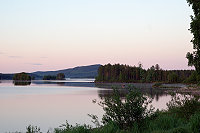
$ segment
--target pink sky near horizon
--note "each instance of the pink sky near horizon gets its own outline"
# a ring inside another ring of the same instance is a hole
[[[187,67],[186,53],[193,50],[190,41],[193,37],[188,30],[190,25],[190,15],[192,15],[192,10],[185,1],[179,0],[175,2],[172,0],[165,2],[157,0],[153,0],[149,2],[128,1],[124,2],[120,1],[115,1],[109,2],[102,0],[101,2],[86,0],[85,3],[78,0],[72,2],[60,0],[59,2],[51,1],[27,1],[23,0],[18,3],[13,2],[0,2],[0,15],[1,19],[0,24],[0,73],[27,72],[55,70],[71,68],[79,66],[98,64],[117,63],[137,66],[139,61],[143,64],[144,68],[148,68],[158,63],[162,69],[193,69],[193,67]]]

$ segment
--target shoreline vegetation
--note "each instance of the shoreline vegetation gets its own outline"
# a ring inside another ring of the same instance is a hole
[[[63,133],[199,133],[200,121],[200,97],[193,96],[188,94],[186,95],[181,95],[173,94],[172,99],[167,105],[167,110],[155,110],[151,103],[152,103],[152,99],[147,97],[134,87],[128,86],[130,87],[126,88],[129,92],[124,97],[120,97],[120,93],[117,89],[113,89],[113,93],[110,97],[106,97],[100,101],[95,103],[101,106],[105,112],[101,121],[100,122],[96,115],[90,114],[87,116],[91,117],[93,124],[94,122],[95,128],[90,125],[80,125],[78,124],[74,126],[69,124],[67,121],[63,124],[57,128],[55,128],[51,131],[46,132]],[[30,126],[26,127],[27,133],[41,133],[40,128],[36,126],[28,125]]]
[[[189,83],[198,81],[198,78],[195,70],[163,70],[157,63],[154,67],[154,65],[146,70],[147,69],[142,68],[142,64],[140,64],[136,67],[137,66],[132,66],[120,64],[116,64],[112,65],[109,63],[110,64],[102,65],[100,66],[98,70],[98,75],[95,79],[95,82],[98,83],[153,83],[157,82],[168,83]]]
[[[98,75],[95,79],[95,82],[94,80],[96,86],[102,88],[110,88],[115,87],[123,89],[129,85],[141,84],[139,86],[139,88],[143,88],[143,89],[147,87],[157,89],[161,89],[167,92],[168,93],[174,92],[183,93],[190,93],[194,95],[200,95],[200,87],[198,83],[200,80],[200,78],[195,70],[162,70],[159,66],[158,64],[157,64],[146,70],[142,68],[142,64],[138,64],[140,65],[138,67],[134,66],[122,65],[118,64],[110,65],[112,64],[108,64],[104,65],[101,65],[98,70]],[[13,83],[16,85],[29,85],[31,84],[31,80],[34,80],[34,77],[32,77],[28,74],[24,72],[20,73],[18,73],[13,76]],[[43,80],[65,80],[65,74],[63,73],[58,73],[56,76],[46,75],[43,78]]]
[[[98,75],[95,79],[95,83],[98,84],[102,84],[102,86],[111,85],[123,88],[128,85],[140,83],[143,83],[145,88],[145,83],[150,83],[152,88],[165,90],[168,93],[174,92],[183,93],[190,93],[194,95],[199,95],[200,97],[200,87],[199,85],[200,77],[196,71],[194,70],[165,70],[161,69],[159,65],[157,64],[146,70],[142,68],[142,64],[139,64],[138,67],[134,66],[124,65],[118,64],[110,65],[112,64],[108,64],[104,65],[101,65],[98,70]]]

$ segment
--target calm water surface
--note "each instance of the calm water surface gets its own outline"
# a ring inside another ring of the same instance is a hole
[[[31,85],[25,86],[16,86],[10,81],[1,81],[0,84],[0,132],[10,132],[19,131],[24,132],[26,128],[29,124],[39,126],[43,132],[46,132],[65,123],[66,119],[70,124],[75,125],[76,123],[81,124],[92,124],[90,117],[86,114],[93,114],[97,115],[101,119],[103,112],[102,108],[98,105],[93,103],[92,100],[97,99],[95,100],[100,101],[102,97],[109,96],[112,92],[112,90],[103,88],[96,87],[92,79],[68,79],[65,81],[32,81]],[[172,97],[162,92],[154,92],[149,88],[148,95],[153,98],[153,107],[160,109],[166,109],[166,104]]]

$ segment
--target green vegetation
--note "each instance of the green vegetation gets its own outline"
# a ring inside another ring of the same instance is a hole
[[[99,67],[98,71],[98,75],[96,78],[95,82],[111,83],[116,82],[132,83],[135,82],[149,82],[147,83],[155,82],[174,83],[180,83],[186,80],[191,75],[194,70],[162,70],[159,66],[158,64],[157,64],[146,70],[142,68],[142,66],[140,63],[138,67],[134,66],[116,64],[114,65],[108,64],[103,66],[103,65]]]
[[[27,73],[23,72],[22,73],[18,73],[13,76],[13,80],[16,81],[31,81],[31,75],[30,77]]]
[[[58,73],[56,76],[52,75],[45,75],[43,78],[43,80],[65,80],[65,76],[64,73]]]
[[[30,124],[27,128],[26,126],[26,131],[27,129],[26,133],[42,133],[40,130],[40,128],[36,126],[32,126]]]
[[[168,82],[171,83],[177,83],[178,81],[178,76],[175,72],[171,72],[173,73],[168,74]]]
[[[65,76],[64,73],[58,73],[56,77],[56,80],[65,80]]]
[[[172,100],[167,104],[168,108],[167,110],[158,111],[154,111],[151,105],[151,99],[147,99],[145,95],[141,94],[138,90],[133,88],[131,90],[129,87],[129,93],[124,97],[120,97],[119,91],[115,90],[114,91],[113,95],[104,99],[98,104],[104,108],[105,113],[102,119],[103,125],[97,124],[98,125],[95,129],[88,125],[78,125],[72,126],[67,122],[59,127],[54,129],[54,133],[199,133],[200,129],[200,101],[199,97],[196,97],[188,95],[181,95],[177,94],[173,96]],[[40,128],[32,126],[27,126],[27,133],[40,133]],[[94,123],[99,123],[97,119],[99,119],[94,115],[90,115],[94,119],[95,119]]]
[[[31,75],[30,77],[27,73],[23,72],[22,73],[18,73],[13,76],[13,81],[14,85],[30,85],[31,83]]]
[[[56,76],[52,75],[45,75],[43,78],[43,80],[56,80]]]
[[[194,84],[199,82],[200,80],[200,75],[197,75],[199,74],[195,71],[193,72],[192,73],[184,82],[187,83],[193,83]]]
[[[125,96],[123,100],[121,99],[120,94],[118,90],[114,89],[113,95],[110,97],[106,97],[103,102],[100,103],[100,104],[105,112],[102,119],[104,124],[108,124],[111,121],[115,123],[121,129],[127,129],[132,127],[135,123],[140,124],[142,124],[146,117],[150,116],[153,111],[153,107],[147,108],[150,103],[151,103],[151,99],[148,99],[138,91],[136,90],[129,89],[129,93]]]
[[[194,51],[191,53],[188,52],[186,56],[188,60],[188,64],[189,66],[193,66],[195,67],[198,74],[199,76],[200,74],[200,1],[198,0],[187,0],[188,3],[191,7],[192,5],[193,13],[194,11],[194,16],[191,16],[191,18],[190,29],[189,29],[193,35],[193,39],[190,41],[193,43],[193,47]]]

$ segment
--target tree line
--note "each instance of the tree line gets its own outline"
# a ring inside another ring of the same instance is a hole
[[[139,64],[139,66],[133,66],[118,64],[110,65],[112,64],[107,64],[105,65],[101,65],[98,70],[98,75],[95,80],[95,82],[124,82],[128,83],[139,82],[149,82],[147,83],[156,82],[175,83],[185,82],[191,75],[191,74],[195,72],[194,70],[162,70],[158,64],[152,66],[146,70],[142,68],[142,64]]]
[[[56,75],[45,75],[43,78],[43,80],[65,80],[65,77],[64,73],[59,73],[55,76]]]

